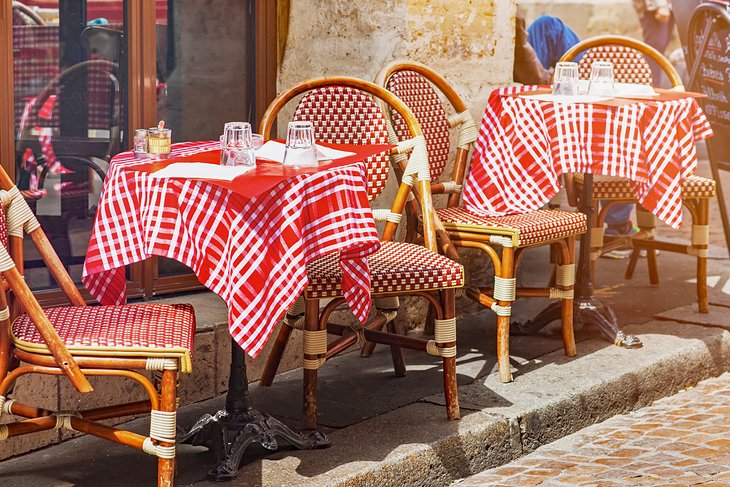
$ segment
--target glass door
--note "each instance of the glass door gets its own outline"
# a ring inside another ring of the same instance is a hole
[[[125,0],[26,0],[13,3],[12,12],[14,155],[14,168],[16,183],[37,217],[63,263],[78,285],[98,201],[110,159],[125,146],[127,79],[126,75]],[[56,286],[31,242],[26,239],[25,254],[26,280],[33,291],[53,290]]]
[[[192,0],[169,1],[165,12],[158,8],[156,19],[158,96],[157,101],[157,120],[165,120],[166,126],[172,129],[173,142],[215,140],[221,135],[225,121],[248,121],[255,125],[254,101],[255,95],[255,67],[252,63],[254,50],[253,1],[223,0],[215,2],[203,2]],[[145,275],[154,294],[196,288],[201,286],[188,268],[179,262],[164,258],[155,258],[155,265],[148,266],[153,275]]]

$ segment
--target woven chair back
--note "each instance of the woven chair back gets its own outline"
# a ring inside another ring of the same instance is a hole
[[[591,66],[594,61],[608,61],[613,63],[614,69],[614,79],[619,82],[651,85],[653,81],[651,70],[648,63],[639,52],[626,46],[618,45],[608,45],[604,46],[599,46],[588,50],[578,63],[578,71],[580,79],[589,79],[591,72]]]
[[[390,210],[376,210],[389,212],[382,236],[383,240],[393,240],[410,192],[414,191],[419,202],[424,229],[424,243],[427,248],[437,252],[436,232],[437,218],[433,209],[425,138],[415,116],[401,100],[385,89],[371,82],[349,77],[328,77],[314,79],[302,82],[282,93],[270,104],[263,116],[260,125],[260,132],[267,140],[278,113],[290,102],[300,96],[304,95],[295,111],[295,118],[312,121],[316,127],[318,140],[334,142],[347,142],[356,144],[387,143],[389,139],[385,117],[377,101],[393,108],[405,119],[411,133],[411,139],[400,144],[391,151],[392,161],[403,174]],[[367,190],[371,198],[381,193],[389,172],[388,155],[369,158],[366,162],[368,178]],[[406,151],[413,150],[409,160],[401,166]]]
[[[299,121],[310,121],[314,126],[316,140],[329,143],[342,144],[388,144],[388,133],[385,118],[378,105],[368,94],[352,87],[344,86],[328,86],[312,90],[305,94],[296,107],[293,118]],[[368,196],[370,201],[380,195],[386,184],[390,168],[390,158],[387,152],[368,157],[365,161],[368,180],[367,184]]]
[[[431,177],[434,181],[440,178],[447,165],[450,148],[450,127],[443,104],[438,94],[430,82],[422,74],[408,69],[394,72],[386,82],[385,88],[395,94],[407,105],[417,118],[426,139]],[[410,132],[402,117],[390,107],[390,115],[394,130],[399,140],[405,140],[411,137]]]
[[[590,79],[591,64],[595,61],[611,61],[614,66],[614,77],[617,82],[653,85],[652,72],[646,59],[652,59],[657,63],[667,76],[673,87],[682,88],[682,81],[677,71],[663,54],[645,43],[628,37],[607,35],[590,38],[575,45],[561,57],[560,61],[572,61],[581,53],[585,53],[579,62],[579,79]]]

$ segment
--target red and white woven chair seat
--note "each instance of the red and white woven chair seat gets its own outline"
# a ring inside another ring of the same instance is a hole
[[[422,246],[403,242],[381,242],[381,248],[374,254],[368,257],[371,277],[371,293],[386,293],[431,290],[460,287],[464,285],[463,270],[461,265]],[[341,283],[342,275],[338,254],[328,254],[306,265],[309,283],[305,293],[308,298],[319,299],[341,296]]]
[[[512,237],[515,247],[521,247],[543,243],[578,235],[584,233],[587,228],[587,221],[584,213],[550,210],[538,210],[528,213],[494,217],[490,216],[480,216],[469,212],[462,207],[453,207],[436,210],[438,215],[447,231],[457,231],[496,235],[503,235]]]
[[[78,356],[126,356],[130,358],[175,358],[180,360],[180,372],[192,371],[192,351],[196,325],[193,307],[187,304],[164,305],[160,304],[141,305],[77,306],[68,306],[43,309],[56,331],[71,353]],[[51,354],[45,343],[27,313],[15,319],[12,328],[12,339],[18,349],[35,354]]]
[[[627,179],[613,176],[594,175],[593,184],[593,197],[596,199],[627,199],[632,200],[636,198],[631,181]],[[716,182],[712,179],[691,175],[682,183],[682,198],[711,198],[715,196],[716,192]],[[582,187],[583,178],[583,174],[578,174],[575,178],[579,192]]]
[[[578,66],[580,79],[590,79],[591,66],[594,61],[608,61],[613,63],[613,69],[615,81],[627,83],[646,84],[651,85],[653,80],[651,70],[647,62],[642,53],[628,46],[616,45],[595,46],[588,50],[581,59]]]

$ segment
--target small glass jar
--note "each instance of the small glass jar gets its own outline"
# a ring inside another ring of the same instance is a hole
[[[134,135],[133,143],[134,149],[134,153],[136,158],[147,158],[148,131],[145,129],[136,129]]]
[[[171,130],[166,128],[160,129],[155,127],[148,129],[147,152],[153,156],[166,156],[170,154],[171,150]]]

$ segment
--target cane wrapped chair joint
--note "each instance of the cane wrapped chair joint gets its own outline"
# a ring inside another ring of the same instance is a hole
[[[661,250],[697,256],[697,294],[699,312],[706,313],[709,309],[706,276],[708,244],[702,236],[709,220],[709,199],[716,196],[716,181],[692,174],[682,182],[682,192],[683,204],[689,209],[692,220],[692,239],[689,245],[660,241],[655,238],[656,219],[653,215],[642,208],[636,200],[633,185],[628,179],[612,176],[594,175],[592,190],[593,207],[599,208],[598,201],[604,201],[591,232],[591,257],[594,261],[602,254],[620,247],[628,246],[634,248],[625,273],[627,280],[632,277],[642,250],[646,251],[650,283],[659,284],[656,250]],[[579,62],[579,78],[588,79],[590,75],[590,64],[594,61],[611,61],[614,65],[614,74],[617,81],[631,83],[652,84],[652,72],[647,60],[655,61],[672,84],[672,90],[684,92],[684,87],[677,71],[663,55],[647,44],[630,38],[619,36],[598,36],[578,43],[561,57],[561,61],[572,61],[580,52],[585,53]],[[604,222],[608,209],[615,203],[636,203],[638,233],[617,238],[604,235]],[[583,192],[583,174],[566,175],[568,198],[572,205],[578,206]]]
[[[279,111],[288,103],[303,94],[294,111],[294,119],[312,121],[316,140],[331,143],[370,144],[392,144],[391,153],[371,156],[364,161],[369,199],[374,199],[382,193],[392,165],[398,177],[398,191],[390,208],[373,210],[374,219],[386,222],[379,250],[368,257],[371,285],[370,291],[376,311],[367,322],[352,326],[349,335],[345,327],[328,322],[331,313],[345,303],[342,293],[342,272],[337,254],[325,255],[307,264],[308,285],[299,300],[288,312],[262,375],[261,385],[271,385],[292,328],[303,330],[304,360],[304,424],[307,429],[317,427],[316,386],[317,371],[326,361],[354,344],[382,343],[391,346],[396,375],[406,374],[401,347],[419,350],[442,358],[447,417],[454,420],[460,418],[456,380],[456,344],[455,289],[463,286],[463,269],[461,265],[437,253],[436,220],[432,205],[430,185],[431,175],[425,137],[416,119],[403,102],[389,92],[370,82],[344,77],[312,79],[296,85],[283,93],[271,103],[263,117],[260,130],[266,140]],[[397,334],[395,321],[401,294],[423,297],[436,308],[438,333],[432,341]],[[424,246],[393,240],[405,207],[415,212],[416,199],[420,207],[420,217],[424,222]],[[399,112],[409,136],[394,141],[384,115],[376,99]],[[328,333],[342,336],[328,344]],[[331,301],[320,311],[320,299]]]
[[[574,275],[574,238],[586,231],[586,217],[581,213],[539,210],[531,213],[501,217],[482,217],[468,212],[462,207],[458,206],[469,154],[477,138],[478,131],[468,108],[452,87],[439,75],[427,66],[409,61],[395,61],[383,68],[377,76],[377,82],[403,100],[413,112],[423,129],[427,144],[432,179],[437,180],[448,169],[452,138],[457,143],[451,178],[445,182],[431,185],[434,193],[450,193],[446,207],[436,211],[436,231],[443,231],[455,247],[480,249],[489,255],[495,270],[494,286],[488,289],[466,288],[466,295],[495,312],[498,322],[497,353],[500,381],[511,382],[508,339],[512,302],[520,295],[549,297],[562,300],[563,339],[566,355],[576,355],[572,327],[572,310]],[[517,289],[515,276],[520,253],[525,248],[545,244],[553,245],[560,260],[555,272],[564,278],[549,288],[534,290]],[[392,122],[394,141],[408,136],[399,115],[391,109],[387,112]],[[451,137],[451,128],[459,128],[455,138]],[[495,247],[501,248],[500,256]]]
[[[11,294],[0,293],[0,415],[12,415],[26,419],[0,425],[0,440],[25,434],[53,429],[67,429],[86,433],[134,447],[158,458],[158,486],[173,486],[176,427],[176,385],[178,372],[191,372],[195,319],[194,311],[191,305],[124,305],[88,307],[55,253],[23,196],[4,171],[0,169],[0,216],[0,272]],[[10,395],[18,377],[31,373],[66,376],[80,393],[93,392],[89,376],[120,377],[135,380],[149,396],[147,401],[129,402],[93,409],[69,412],[54,412],[21,403]],[[42,309],[26,284],[19,270],[23,260],[23,233],[29,234],[52,275],[70,302],[70,306]],[[151,414],[150,433],[144,435],[105,425],[98,421],[148,412]],[[160,378],[160,391],[146,375],[137,370],[155,371]]]

